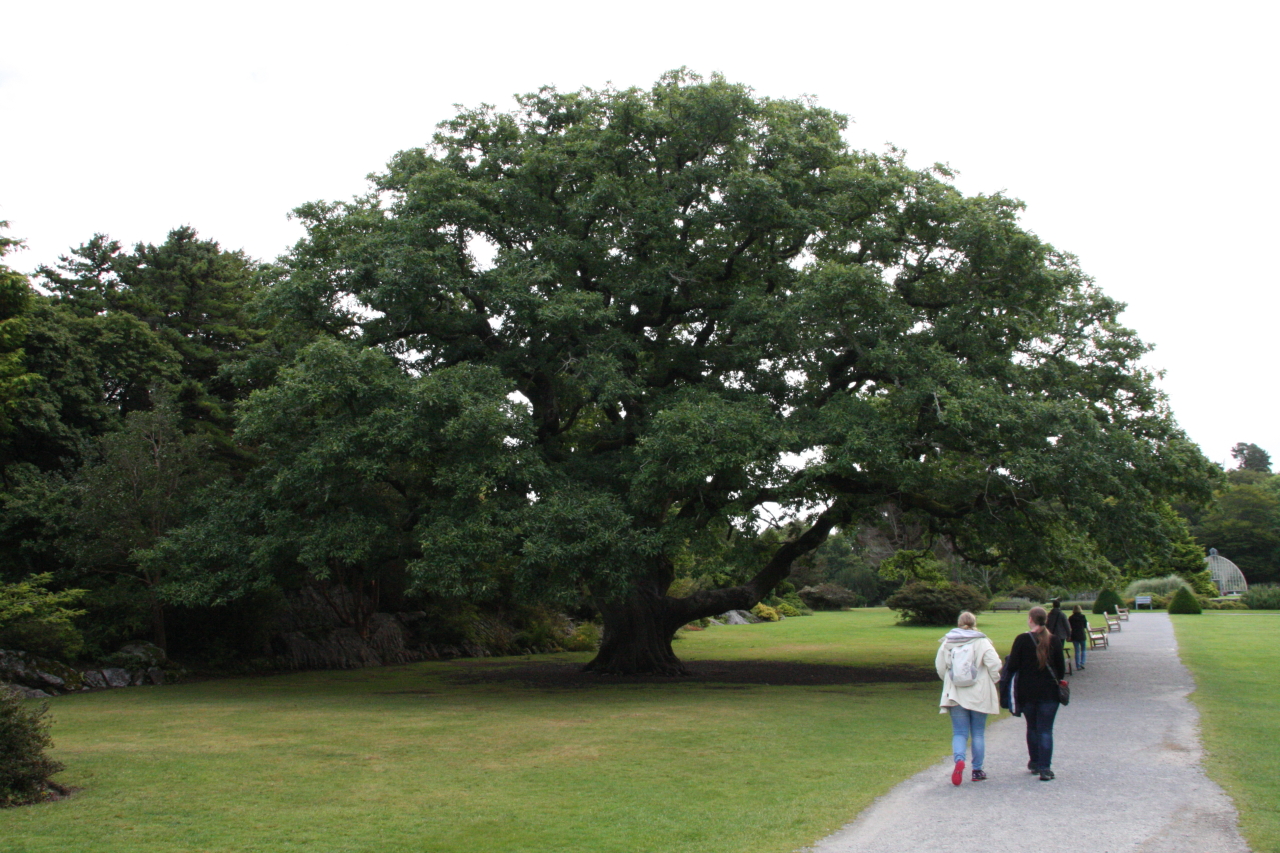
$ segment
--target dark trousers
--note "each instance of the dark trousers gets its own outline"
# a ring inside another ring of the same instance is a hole
[[[1053,747],[1053,725],[1059,705],[1057,701],[1046,701],[1042,702],[1030,702],[1021,708],[1026,722],[1026,739],[1030,763],[1040,769],[1049,769],[1052,761]]]

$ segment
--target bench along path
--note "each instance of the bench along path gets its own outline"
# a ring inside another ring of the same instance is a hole
[[[1134,613],[1122,632],[1110,634],[1110,648],[1091,651],[1084,671],[1071,676],[1072,704],[1059,710],[1055,726],[1054,781],[1043,782],[1026,770],[1025,722],[1005,715],[988,725],[985,768],[990,779],[974,784],[966,779],[959,788],[950,783],[951,758],[898,785],[847,826],[807,850],[817,853],[954,853],[958,850],[992,853],[1243,853],[1250,851],[1238,832],[1235,805],[1202,771],[1197,711],[1187,698],[1195,684],[1178,657],[1173,629],[1167,613]],[[1014,637],[991,637],[1002,655],[1007,653]],[[939,753],[948,752],[947,731],[939,728]],[[921,716],[936,713],[936,707],[921,707]]]

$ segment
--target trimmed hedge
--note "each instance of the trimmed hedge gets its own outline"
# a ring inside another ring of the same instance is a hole
[[[1124,602],[1114,590],[1108,589],[1102,591],[1098,596],[1094,603],[1092,611],[1095,614],[1109,613],[1113,615],[1117,613],[1117,607],[1124,607]]]
[[[1202,614],[1202,606],[1190,589],[1182,588],[1175,593],[1168,606],[1168,613],[1173,614]]]

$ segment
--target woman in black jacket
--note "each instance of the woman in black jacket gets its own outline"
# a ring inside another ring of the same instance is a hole
[[[1065,678],[1063,643],[1046,628],[1047,613],[1043,607],[1034,607],[1029,612],[1028,623],[1029,631],[1020,635],[1015,639],[1007,664],[1008,672],[1017,674],[1013,689],[1017,703],[1026,721],[1026,738],[1029,756],[1028,770],[1038,772],[1040,781],[1052,781],[1053,725],[1059,705],[1059,682]]]
[[[1070,638],[1074,648],[1075,666],[1076,670],[1084,670],[1087,654],[1087,634],[1088,624],[1080,606],[1075,604],[1072,614],[1069,618]]]

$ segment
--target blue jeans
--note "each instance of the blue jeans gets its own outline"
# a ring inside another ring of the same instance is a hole
[[[1023,715],[1026,721],[1026,739],[1030,763],[1038,769],[1049,769],[1052,761],[1053,747],[1053,725],[1059,705],[1055,700],[1042,702],[1031,702],[1022,707]]]
[[[972,738],[973,770],[982,770],[985,754],[985,728],[987,715],[981,712],[973,711],[957,705],[948,707],[952,725],[953,736],[952,740],[954,760],[960,761],[965,759],[967,742]]]
[[[1085,667],[1087,653],[1087,642],[1082,642],[1078,643],[1073,643],[1075,659],[1075,666],[1077,669]]]

